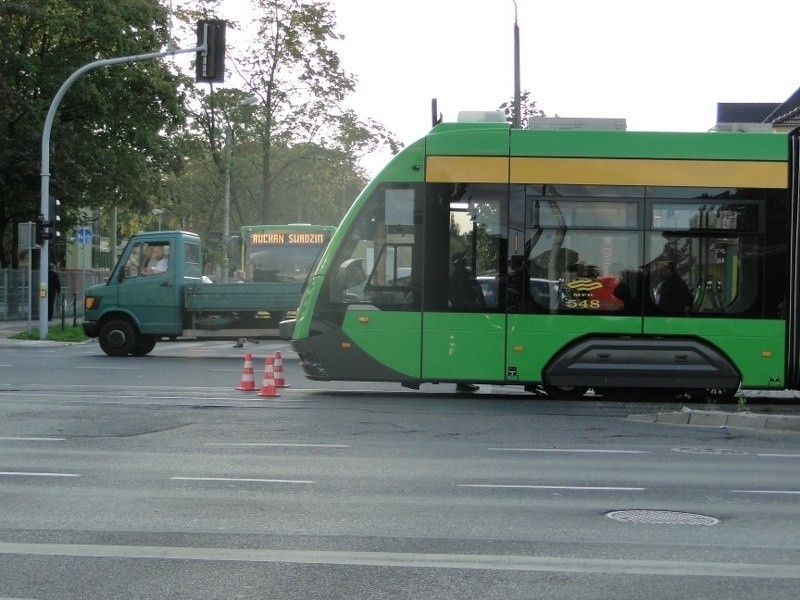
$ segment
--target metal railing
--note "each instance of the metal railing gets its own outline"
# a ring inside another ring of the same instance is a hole
[[[39,311],[39,271],[23,269],[0,269],[0,321],[19,321],[29,319],[38,319]],[[72,322],[82,319],[85,290],[95,284],[104,282],[109,273],[105,271],[75,270],[58,271],[61,287],[61,294],[56,297],[53,320],[67,319]]]

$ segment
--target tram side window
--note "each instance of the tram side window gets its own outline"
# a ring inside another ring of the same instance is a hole
[[[626,314],[640,314],[640,289],[638,271],[641,261],[642,236],[639,216],[644,195],[644,187],[630,186],[527,185],[518,195],[517,202],[524,202],[525,218],[525,234],[524,253],[510,252],[509,269],[509,312],[544,312],[570,314],[607,313]]]
[[[371,304],[383,310],[402,310],[419,309],[421,286],[419,282],[421,275],[421,238],[416,231],[421,221],[418,205],[420,194],[414,185],[399,184],[379,187],[372,195],[358,219],[351,228],[336,257],[332,268],[335,275],[327,280],[328,288],[325,295],[330,305],[344,305],[356,303]]]
[[[673,199],[663,197],[671,192],[676,196],[685,196],[687,191],[662,188],[651,191],[658,197],[651,200],[644,269],[645,275],[645,296],[648,306],[647,313],[657,315],[749,315],[759,306],[763,264],[763,203],[756,202],[750,193],[716,189],[691,190],[695,198],[680,197]]]

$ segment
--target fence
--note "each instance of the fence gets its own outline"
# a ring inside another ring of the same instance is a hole
[[[13,321],[39,318],[39,270],[33,270],[29,273],[28,269],[0,269],[0,321]],[[69,319],[75,317],[81,320],[83,313],[85,290],[98,283],[102,283],[108,275],[108,271],[74,270],[58,271],[61,284],[61,294],[56,299],[54,318],[61,319],[62,315]]]

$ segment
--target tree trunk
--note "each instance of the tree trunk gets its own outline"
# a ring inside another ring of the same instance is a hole
[[[271,224],[271,214],[272,216],[271,203],[271,139],[268,131],[264,137],[263,146],[262,183],[261,214],[261,224]]]

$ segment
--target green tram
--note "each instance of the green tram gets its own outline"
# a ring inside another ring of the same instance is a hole
[[[661,133],[602,130],[512,129],[505,122],[442,123],[397,155],[361,193],[341,223],[304,293],[297,321],[287,325],[306,376],[318,380],[396,381],[414,389],[424,382],[463,382],[524,386],[560,398],[579,397],[590,388],[600,392],[652,389],[679,393],[732,395],[739,389],[797,389],[800,385],[800,343],[798,336],[798,133]]]

